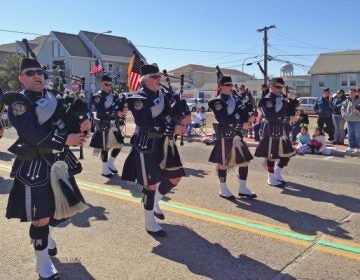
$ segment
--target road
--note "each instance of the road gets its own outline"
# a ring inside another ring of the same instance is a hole
[[[260,158],[251,162],[248,184],[259,195],[257,200],[239,199],[231,202],[218,197],[218,183],[214,165],[207,162],[211,147],[194,141],[180,148],[187,175],[171,194],[167,195],[162,205],[167,219],[161,223],[168,234],[167,238],[155,239],[145,233],[142,208],[140,204],[141,186],[122,181],[119,177],[108,179],[100,176],[101,168],[100,160],[92,156],[92,150],[85,146],[83,164],[84,170],[77,178],[87,202],[91,205],[90,209],[62,224],[53,234],[58,244],[59,255],[53,260],[64,279],[249,279],[360,279],[360,191],[359,178],[360,158],[323,157],[310,155],[293,157],[283,176],[290,182],[284,190],[266,185],[266,175]],[[0,208],[3,214],[0,220],[0,260],[1,264],[0,279],[37,279],[34,270],[34,258],[28,235],[28,224],[4,218],[7,198],[11,185],[11,180],[8,175],[13,158],[5,149],[16,139],[11,129],[0,142]],[[238,187],[235,169],[228,174],[228,185],[235,194]],[[117,161],[119,169],[129,151],[126,144]]]

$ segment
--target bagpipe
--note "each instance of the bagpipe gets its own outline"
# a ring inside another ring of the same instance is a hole
[[[168,85],[167,87],[161,84],[161,86],[167,90],[168,96],[171,102],[171,106],[170,115],[172,119],[175,124],[185,125],[185,126],[190,124],[191,122],[191,113],[189,108],[184,98],[182,98],[184,85],[184,74],[179,77],[170,76],[173,78],[180,79],[180,89],[179,94],[176,94],[173,90],[170,81],[170,77],[165,69],[164,68],[163,73],[163,74]],[[181,135],[181,138],[180,145],[183,145],[183,135]]]
[[[301,104],[299,102],[296,98],[292,98],[289,96],[289,92],[288,87],[285,87],[285,93],[282,93],[282,94],[284,98],[283,102],[284,108],[288,115],[291,116],[295,116],[296,111],[298,106]],[[259,61],[257,64],[260,70],[264,76],[267,81],[270,81],[269,76],[268,78],[267,74],[261,65]]]

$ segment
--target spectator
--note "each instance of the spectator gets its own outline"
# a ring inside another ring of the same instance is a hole
[[[307,125],[303,125],[302,124],[300,134],[299,132],[296,138],[298,143],[297,147],[296,145],[296,150],[298,154],[303,154],[309,152],[311,152],[310,144],[311,138],[309,133],[308,132],[308,127]]]
[[[326,141],[323,130],[321,129],[322,128],[316,127],[312,138],[309,144],[311,151],[312,154],[317,154],[330,155],[334,149],[333,147],[333,149],[326,147]]]
[[[186,135],[187,137],[191,137],[191,132],[194,127],[199,127],[205,123],[206,121],[206,114],[205,107],[203,106],[201,106],[199,110],[193,118],[191,124],[190,123],[187,127],[187,131]]]
[[[346,150],[349,152],[360,152],[360,99],[357,95],[357,92],[355,88],[351,88],[349,94],[349,98],[345,100],[341,108],[341,114],[347,123],[348,128],[349,148]]]
[[[298,109],[297,112],[297,120],[292,124],[291,129],[291,140],[293,145],[295,144],[296,140],[302,126],[304,125],[308,125],[309,123],[308,115],[306,114],[305,114],[304,110],[300,109]]]
[[[334,126],[332,122],[332,112],[330,104],[331,100],[330,93],[330,89],[326,87],[323,91],[323,95],[322,97],[317,99],[314,106],[314,109],[318,117],[317,123],[318,127],[325,131],[329,136],[328,140],[333,142],[334,130]],[[324,123],[325,125],[327,127],[324,127]]]
[[[341,108],[346,99],[344,90],[342,89],[341,89],[337,91],[336,95],[332,100],[331,104],[332,110],[332,120],[335,128],[333,144],[338,145],[342,145],[344,144],[345,132],[344,128],[345,122],[341,115]]]

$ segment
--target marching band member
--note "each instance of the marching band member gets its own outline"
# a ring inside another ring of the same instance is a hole
[[[238,167],[239,190],[237,195],[249,198],[257,198],[256,194],[249,189],[246,184],[248,172],[248,167],[249,163],[253,158],[246,144],[243,140],[243,136],[240,131],[244,128],[247,128],[248,122],[252,122],[253,116],[249,117],[249,111],[243,107],[241,100],[236,97],[232,89],[233,86],[231,77],[223,76],[219,82],[219,96],[208,103],[213,111],[218,124],[214,124],[216,139],[215,145],[210,155],[209,161],[217,164],[217,171],[220,182],[220,197],[231,200],[235,199],[234,195],[229,190],[226,183],[227,171],[229,167]]]
[[[57,252],[55,243],[49,233],[49,224],[55,225],[57,219],[63,219],[87,209],[73,175],[81,171],[81,166],[68,147],[83,145],[87,139],[84,132],[90,129],[91,125],[90,120],[84,120],[80,125],[80,132],[68,134],[64,128],[64,122],[59,117],[57,110],[58,104],[54,95],[44,89],[44,72],[36,59],[23,58],[20,65],[19,81],[24,85],[25,89],[20,93],[14,92],[6,94],[4,98],[8,106],[8,116],[19,137],[9,150],[17,155],[10,175],[14,180],[9,196],[6,214],[7,218],[18,218],[22,222],[31,222],[29,234],[35,250],[36,260],[36,270],[41,279],[61,279],[49,256],[53,256]]]
[[[158,67],[154,65],[144,65],[141,69],[141,76],[140,81],[142,88],[134,95],[126,100],[135,120],[136,128],[132,149],[124,164],[122,179],[132,181],[136,181],[143,186],[143,200],[145,219],[145,228],[150,235],[161,237],[166,236],[166,233],[156,221],[155,217],[162,220],[165,218],[163,213],[159,207],[159,202],[163,196],[178,184],[181,178],[185,174],[175,142],[174,134],[185,134],[185,122],[181,124],[176,124],[171,114],[171,110],[170,101],[160,89],[160,84],[161,74]]]
[[[293,121],[295,113],[295,107],[294,102],[288,102],[282,94],[282,90],[284,86],[284,81],[281,77],[270,80],[270,85],[269,92],[260,100],[260,105],[266,121],[263,128],[263,134],[255,152],[255,156],[259,157],[263,157],[267,159],[268,180],[267,182],[269,186],[284,187],[286,182],[281,175],[282,169],[288,165],[291,156],[295,155],[295,151],[292,146],[289,136],[290,126],[289,122]]]
[[[96,155],[101,150],[101,159],[103,164],[102,169],[102,176],[109,178],[118,173],[118,171],[115,165],[115,160],[121,150],[124,143],[124,137],[119,126],[119,118],[125,118],[127,112],[127,108],[125,105],[125,96],[120,97],[112,91],[112,80],[109,76],[105,75],[102,78],[101,89],[92,99],[92,104],[95,106],[97,123],[95,132],[90,143],[90,147],[96,148],[94,151]],[[108,155],[110,149],[112,150],[109,158]]]

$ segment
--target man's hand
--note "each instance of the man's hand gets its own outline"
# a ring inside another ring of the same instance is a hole
[[[65,144],[69,146],[80,146],[84,144],[87,141],[88,137],[83,133],[70,133],[72,134],[68,134]]]
[[[181,135],[185,134],[186,130],[186,126],[182,125],[175,125],[175,134],[177,135]]]
[[[184,125],[185,126],[190,124],[191,122],[191,115],[188,115],[183,118],[182,119],[180,123],[180,125]]]
[[[87,119],[83,121],[80,125],[80,130],[81,132],[85,132],[90,131],[91,127],[91,123],[89,119]]]
[[[125,118],[128,112],[128,108],[126,107],[124,107],[123,111],[118,111],[118,117],[123,118]]]

